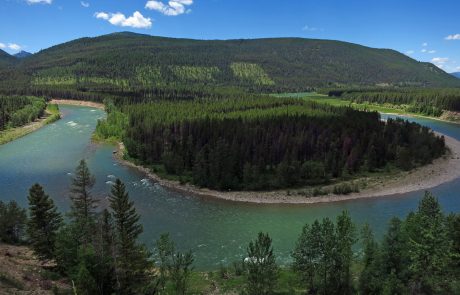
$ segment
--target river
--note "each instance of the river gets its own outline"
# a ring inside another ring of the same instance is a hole
[[[112,153],[115,147],[108,145],[97,145],[90,142],[91,135],[95,128],[97,120],[105,116],[104,111],[93,108],[61,105],[62,119],[18,140],[0,146],[0,200],[6,201],[15,199],[20,205],[27,206],[28,187],[37,182],[43,185],[46,191],[63,211],[69,208],[69,187],[72,174],[80,159],[86,159],[91,170],[97,181],[93,191],[94,195],[101,199],[101,206],[107,206],[107,196],[112,182],[116,176],[124,181],[141,217],[145,229],[141,239],[151,248],[161,233],[169,232],[181,250],[191,249],[195,255],[195,267],[202,270],[215,269],[221,264],[228,264],[244,256],[247,243],[260,231],[269,232],[273,239],[277,260],[281,264],[289,262],[291,250],[304,224],[318,218],[329,217],[334,218],[343,210],[348,210],[356,224],[361,225],[366,222],[370,224],[378,237],[382,236],[389,220],[393,216],[404,217],[410,210],[415,210],[423,192],[417,192],[394,196],[312,205],[269,205],[234,203],[225,201],[205,199],[169,191],[153,183],[137,170],[118,164]],[[445,212],[460,212],[460,178],[431,190],[437,196]],[[419,118],[408,118],[440,132],[460,140],[460,125]]]

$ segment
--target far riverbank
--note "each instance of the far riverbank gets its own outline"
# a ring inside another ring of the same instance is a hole
[[[299,194],[303,189],[288,189],[272,191],[230,191],[226,192],[213,190],[205,188],[200,188],[190,184],[182,184],[177,181],[169,180],[162,178],[147,168],[126,160],[123,157],[125,149],[123,144],[119,143],[115,156],[124,165],[138,169],[160,185],[171,190],[187,194],[208,198],[215,198],[229,201],[250,203],[271,204],[305,204],[324,203],[366,198],[381,197],[402,194],[415,191],[430,189],[460,177],[460,141],[448,136],[444,135],[446,144],[448,151],[443,157],[434,160],[432,164],[426,165],[407,172],[402,171],[394,175],[369,177],[355,181],[365,181],[370,184],[364,189],[357,193],[353,193],[346,195],[338,195],[330,194],[322,196],[310,197]]]

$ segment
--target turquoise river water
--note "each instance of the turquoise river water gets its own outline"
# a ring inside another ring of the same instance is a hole
[[[93,194],[101,199],[101,206],[106,206],[111,183],[116,176],[125,182],[142,220],[144,227],[143,240],[150,248],[161,233],[169,232],[181,250],[192,249],[195,255],[196,267],[203,270],[216,268],[221,264],[227,264],[239,259],[245,255],[245,248],[249,240],[253,239],[259,231],[269,232],[273,239],[278,261],[286,264],[290,259],[290,252],[303,225],[318,218],[329,217],[333,218],[343,210],[348,210],[356,224],[370,223],[377,236],[382,236],[389,220],[393,216],[403,217],[410,211],[415,209],[423,192],[415,192],[401,195],[314,205],[261,205],[238,203],[202,198],[169,191],[147,179],[145,175],[137,170],[120,165],[113,157],[114,147],[109,145],[98,145],[91,143],[90,137],[95,128],[97,120],[105,116],[103,111],[91,108],[61,105],[60,108],[63,115],[62,119],[18,140],[0,146],[0,200],[15,200],[23,206],[27,205],[28,187],[37,182],[42,184],[61,210],[67,210],[69,206],[69,186],[72,173],[80,159],[86,159],[97,181]],[[439,198],[445,212],[460,212],[460,178],[432,189]],[[433,129],[460,140],[460,125],[451,124],[433,120],[409,118]]]

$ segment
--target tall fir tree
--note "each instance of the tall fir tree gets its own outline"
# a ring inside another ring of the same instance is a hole
[[[74,221],[81,230],[78,239],[81,244],[86,245],[90,243],[94,231],[95,217],[95,211],[98,202],[91,194],[91,190],[95,183],[95,178],[90,172],[85,160],[81,160],[75,171],[75,176],[72,181],[71,190],[71,199],[72,203],[71,210],[71,215]]]
[[[125,186],[118,178],[113,186],[109,197],[110,207],[113,211],[116,240],[115,244],[116,246],[115,262],[117,285],[118,292],[125,294],[135,294],[139,292],[140,288],[144,287],[148,282],[149,277],[148,272],[151,262],[148,260],[149,254],[143,245],[138,244],[137,240],[139,236],[143,231],[142,225],[138,222],[140,217],[136,212],[133,202],[129,200],[129,195],[125,190]]]
[[[55,250],[55,245],[57,233],[62,223],[62,218],[53,201],[44,191],[42,187],[38,184],[34,184],[30,189],[28,198],[29,206],[29,219],[27,225],[27,231],[32,248],[37,256],[42,260],[49,260],[54,258]]]
[[[412,285],[411,289],[419,293],[431,294],[434,293],[449,293],[450,291],[446,289],[447,285],[442,278],[445,278],[448,270],[446,267],[450,259],[449,255],[451,252],[452,243],[448,237],[446,219],[441,210],[438,200],[430,192],[425,192],[425,195],[420,202],[417,212],[409,216],[407,220],[409,230],[410,246],[409,254],[411,261],[410,270],[412,274]]]

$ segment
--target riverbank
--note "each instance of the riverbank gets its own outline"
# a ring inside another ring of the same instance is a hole
[[[27,135],[37,130],[46,125],[59,120],[60,116],[59,109],[54,104],[48,103],[44,116],[35,121],[19,127],[8,129],[9,130],[0,131],[0,145],[2,145]]]
[[[303,195],[306,188],[260,192],[236,191],[223,192],[204,188],[199,188],[190,184],[181,184],[181,182],[164,179],[155,174],[147,168],[128,161],[124,159],[124,153],[125,149],[123,144],[119,142],[115,157],[124,165],[137,169],[141,171],[158,184],[170,190],[202,197],[207,198],[215,198],[229,201],[251,203],[278,204],[305,204],[324,203],[375,197],[379,197],[402,194],[415,191],[431,189],[432,188],[460,177],[460,141],[445,135],[446,146],[450,149],[444,156],[433,161],[433,163],[407,172],[400,172],[396,174],[388,175],[381,175],[354,180],[354,182],[366,182],[366,188],[357,193],[353,193],[346,195],[337,195],[331,194],[312,197]]]
[[[89,101],[72,100],[62,99],[53,99],[49,102],[52,104],[54,104],[61,105],[59,104],[66,105],[83,106],[96,108],[99,109],[105,110],[105,105],[102,103],[93,102]]]

